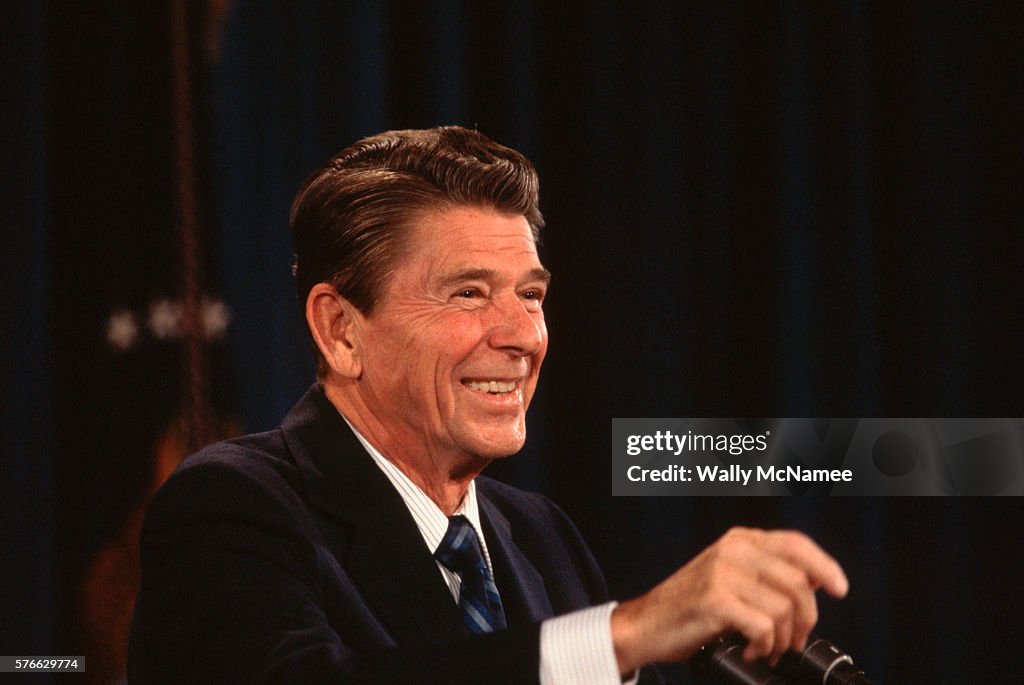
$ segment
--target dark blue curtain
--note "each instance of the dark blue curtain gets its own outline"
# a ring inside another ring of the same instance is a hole
[[[46,137],[48,88],[47,51],[40,40],[46,19],[43,8],[25,3],[6,8],[0,27],[0,86],[5,94],[0,127],[0,195],[3,267],[0,272],[3,294],[0,321],[3,352],[0,393],[3,415],[3,437],[0,455],[0,534],[3,540],[0,567],[0,643],[7,654],[32,647],[47,655],[55,649],[55,610],[56,552],[53,541],[54,520],[51,382],[48,317],[51,289],[49,284]]]
[[[845,603],[824,602],[821,631],[856,654],[884,682],[1014,682],[1024,665],[1008,636],[1024,595],[1014,575],[1024,570],[1020,548],[1001,533],[1024,515],[1019,500],[850,501],[614,500],[608,495],[610,419],[615,416],[929,416],[1018,415],[1022,405],[1022,137],[1020,20],[996,8],[840,4],[598,3],[572,7],[517,2],[513,8],[455,2],[351,7],[309,3],[237,3],[228,23],[213,91],[217,115],[223,253],[237,252],[224,275],[230,299],[253,308],[252,324],[238,323],[233,354],[249,417],[269,427],[308,380],[294,329],[283,228],[292,191],[311,168],[351,140],[387,128],[462,123],[516,146],[534,158],[542,175],[546,262],[556,275],[547,315],[553,341],[524,454],[494,470],[523,485],[546,490],[569,509],[595,547],[619,596],[643,591],[732,525],[791,526],[807,530],[838,554],[851,573],[854,592]],[[272,353],[283,363],[259,366]]]
[[[474,127],[527,153],[540,169],[546,228],[542,256],[556,277],[546,310],[552,341],[523,454],[493,467],[497,476],[549,494],[571,513],[601,560],[615,596],[637,594],[664,577],[733,524],[797,527],[813,535],[847,567],[853,588],[845,602],[823,601],[820,632],[849,650],[882,683],[1020,683],[1024,556],[1017,529],[1024,521],[1020,498],[820,499],[612,498],[609,471],[612,416],[1020,416],[1024,403],[1022,248],[1024,244],[1024,53],[1019,46],[1024,24],[1012,5],[865,3],[477,3],[442,0],[420,3],[234,1],[220,30],[218,55],[201,79],[210,281],[234,313],[224,354],[224,395],[248,430],[271,428],[312,379],[312,362],[291,284],[287,213],[295,190],[309,171],[350,141],[385,129],[455,123]],[[89,423],[68,398],[75,351],[64,342],[68,318],[58,316],[51,342],[44,321],[28,322],[56,291],[52,312],[77,310],[88,291],[68,292],[79,245],[102,244],[97,259],[137,263],[138,278],[161,273],[169,212],[159,193],[68,208],[77,182],[67,168],[95,158],[90,196],[166,166],[165,121],[140,104],[166,89],[164,66],[143,69],[139,43],[166,47],[162,9],[87,11],[68,6],[50,14],[51,69],[34,58],[16,63],[21,84],[53,73],[55,93],[20,89],[16,112],[26,119],[21,165],[50,151],[59,207],[48,223],[45,178],[37,165],[17,174],[29,191],[20,251],[4,265],[30,271],[30,289],[16,305],[21,335],[4,343],[13,367],[4,402],[20,402],[17,387],[38,387],[36,417],[47,416],[46,371],[55,367],[57,449],[50,450],[42,418],[3,482],[23,494],[35,477],[46,494],[51,458],[63,474],[76,459],[131,473],[118,492],[130,493],[146,474],[119,457],[68,448]],[[29,125],[49,103],[74,114],[68,92],[91,101],[87,125],[109,134],[86,155],[66,151],[83,137],[68,113],[47,131]],[[93,89],[71,83],[68,40],[77,20],[107,40],[75,46],[75,55],[102,54]],[[49,500],[31,498],[34,510],[32,539],[46,540]],[[155,237],[130,240],[103,227],[143,220]],[[147,400],[155,393],[140,373],[123,382]],[[99,326],[116,296],[104,294],[101,311],[78,327]],[[58,550],[36,541],[30,554],[47,564]],[[18,566],[11,578],[48,582],[30,566]],[[37,10],[17,30],[39,31]],[[101,372],[85,370],[90,384],[103,384]],[[85,241],[76,220],[94,231]]]

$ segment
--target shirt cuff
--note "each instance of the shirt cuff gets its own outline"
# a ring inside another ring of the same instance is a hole
[[[619,674],[611,633],[611,615],[618,602],[610,602],[605,604],[571,613],[544,621],[541,626],[540,637],[540,685],[622,685],[623,681]],[[626,683],[632,685],[638,679],[635,672]]]

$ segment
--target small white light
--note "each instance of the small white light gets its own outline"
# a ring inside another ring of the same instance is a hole
[[[139,330],[133,314],[130,310],[119,310],[111,314],[108,321],[106,338],[109,344],[119,351],[126,351],[132,347],[138,338]]]
[[[164,299],[151,303],[148,324],[148,328],[155,338],[163,340],[180,337],[182,333],[181,327],[182,319],[182,309],[180,303]]]

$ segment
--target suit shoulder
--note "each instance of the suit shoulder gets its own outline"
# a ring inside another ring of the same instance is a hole
[[[542,534],[549,534],[553,530],[557,531],[562,537],[570,539],[585,547],[581,534],[566,513],[554,502],[542,494],[523,490],[481,475],[477,480],[477,489],[479,494],[494,504],[501,513],[518,528],[526,528]]]
[[[245,470],[249,469],[258,470],[268,466],[280,471],[282,466],[291,466],[290,460],[281,429],[275,429],[270,431],[250,434],[210,444],[185,459],[176,471],[185,471],[195,468],[201,468],[209,464],[220,464]]]
[[[176,519],[197,517],[244,516],[247,511],[265,515],[274,510],[289,511],[294,515],[305,509],[298,472],[289,455],[279,429],[271,432],[248,435],[210,445],[185,459],[155,495],[147,514],[147,524],[169,516]]]
[[[521,511],[526,514],[532,514],[547,517],[552,515],[564,517],[566,516],[554,502],[539,493],[524,490],[485,476],[479,476],[476,480],[477,492],[491,501],[507,516],[509,512]]]

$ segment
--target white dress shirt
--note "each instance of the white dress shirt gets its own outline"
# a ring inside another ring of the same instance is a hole
[[[540,627],[540,685],[622,685],[611,636],[610,616],[617,603],[608,603],[545,620]],[[448,518],[420,487],[375,448],[349,424],[357,438],[399,493],[410,512],[431,554],[435,552],[448,528]],[[488,568],[493,575],[493,570],[481,524],[474,482],[471,482],[465,497],[456,513],[464,515],[475,528]],[[459,599],[461,582],[458,575],[437,561],[437,566],[456,603]]]

